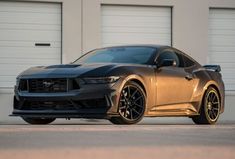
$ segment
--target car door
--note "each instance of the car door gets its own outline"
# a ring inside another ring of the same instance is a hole
[[[157,93],[157,101],[156,101],[158,106],[163,105],[181,104],[190,102],[193,92],[195,85],[194,87],[194,82],[193,75],[189,72],[185,71],[183,59],[181,55],[177,53],[172,49],[168,48],[160,52],[158,57],[157,60],[158,65],[159,63],[156,73],[157,87],[156,85]],[[161,66],[162,61],[167,59],[171,59],[175,61],[176,62],[175,66]]]

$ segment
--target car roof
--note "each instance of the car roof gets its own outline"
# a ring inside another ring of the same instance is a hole
[[[100,48],[102,49],[107,48],[111,48],[126,47],[151,47],[159,49],[160,48],[166,47],[170,47],[173,48],[170,46],[164,45],[150,44],[135,44],[133,45],[123,45],[111,46]]]
[[[112,46],[100,48],[100,49],[111,48],[127,47],[147,47],[156,48],[157,50],[161,49],[170,48],[176,50],[178,50],[180,53],[181,54],[185,56],[193,61],[197,64],[200,65],[199,63],[190,56],[187,54],[171,46],[166,45],[150,44],[135,44],[131,45],[124,45]]]

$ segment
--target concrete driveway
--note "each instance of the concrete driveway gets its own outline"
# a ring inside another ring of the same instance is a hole
[[[113,125],[104,120],[73,120],[69,121],[59,120],[50,125],[42,126],[28,125],[21,121],[11,122],[0,122],[0,158],[5,159],[11,158],[28,159],[42,159],[46,158],[67,159],[71,158],[82,159],[104,159],[108,158],[115,159],[119,159],[123,158],[127,159],[168,158],[181,159],[185,158],[190,159],[222,159],[231,159],[235,158],[235,121],[220,121],[217,125],[209,126],[202,126],[194,125],[190,120],[174,118],[157,118],[151,119],[147,118],[137,125],[123,126]]]

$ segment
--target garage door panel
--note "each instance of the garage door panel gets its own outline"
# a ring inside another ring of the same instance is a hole
[[[9,81],[9,78],[16,78],[13,76],[5,76],[7,75],[3,76],[0,75],[0,88],[6,88],[7,85],[13,85],[14,86],[16,82],[16,80],[14,81]]]
[[[169,34],[169,28],[158,28],[157,31],[155,27],[147,27],[149,28],[143,27],[132,27],[132,29],[130,29],[127,27],[117,27],[113,26],[115,27],[102,27],[102,32],[105,33],[121,33],[125,32],[134,33],[150,33],[154,32],[158,34]]]
[[[227,86],[228,85],[230,85],[235,84],[234,80],[235,82],[235,78],[231,78],[229,79],[225,79],[224,82],[226,83],[226,89],[230,88]],[[226,75],[226,74],[225,73],[225,75]]]
[[[224,66],[224,64],[228,63],[226,64],[230,65],[234,62],[233,57],[234,59],[234,55],[233,54],[230,58],[232,59],[230,60],[227,59],[229,58],[222,56],[224,55],[219,55],[221,56],[210,56],[210,63],[213,64],[218,64],[219,62],[219,64]]]
[[[8,12],[1,12],[0,17],[0,18],[1,23],[22,23],[23,20],[23,23],[27,23],[32,24],[32,23],[39,24],[60,24],[59,22],[61,17],[57,14],[45,13],[22,13],[14,12],[16,13]]]
[[[235,46],[226,46],[228,47],[219,46],[219,44],[214,44],[212,45],[213,44],[209,45],[209,50],[211,53],[214,52],[212,53],[217,52],[234,52],[235,48]]]
[[[23,23],[19,24],[13,24],[1,23],[0,21],[0,30],[39,30],[54,31],[59,31],[61,30],[61,26],[57,24],[21,24]]]
[[[24,70],[28,69],[28,68],[36,66],[43,66],[48,65],[48,62],[49,61],[51,65],[52,64],[57,64],[57,60],[59,59],[48,59],[48,60],[48,61],[46,60],[44,58],[42,63],[40,59],[38,61],[36,60],[30,60],[30,58],[27,62],[27,59],[24,61],[29,63],[25,64],[26,63],[14,63],[16,64],[9,63],[8,67],[5,67],[6,63],[0,64],[1,69],[0,67],[0,72],[4,72],[4,75],[0,75],[5,79],[8,79],[8,81],[15,81],[16,76]],[[9,76],[10,78],[12,80],[9,80]],[[10,86],[5,86],[8,87]],[[29,66],[30,63],[30,67]]]
[[[40,58],[36,59],[19,59],[14,62],[11,61],[15,59],[3,59],[6,61],[2,62],[2,65],[8,65],[7,67],[3,67],[3,69],[0,69],[2,71],[6,68],[10,68],[14,67],[15,69],[17,68],[18,70],[18,66],[22,65],[26,66],[27,69],[28,68],[34,66],[39,66],[48,65],[59,64],[58,62],[59,58],[48,58],[50,59],[42,58]],[[13,74],[15,75],[13,70],[13,72],[9,72],[9,74]],[[7,72],[4,72],[4,76],[6,73]],[[23,68],[24,70],[25,68],[25,67]]]
[[[113,25],[115,24],[107,22],[109,23],[108,25],[104,25],[103,23],[102,28],[102,30],[111,29],[128,29],[128,27],[130,31],[130,27],[134,29],[150,30],[157,31],[167,31],[169,34],[169,30],[171,30],[171,25],[170,27],[168,22],[166,23],[148,23],[148,25],[145,25],[147,24],[141,22],[136,25],[132,25],[134,24],[129,22],[127,23],[116,22],[116,25]]]
[[[106,40],[103,41],[104,45],[106,43],[110,43],[111,40],[115,45],[115,43],[130,44],[161,44],[163,45],[169,42],[170,38],[169,36],[169,38],[165,37],[159,37],[159,35],[157,39],[156,37],[142,36],[144,35],[140,36],[132,34],[126,34],[126,36],[119,35],[119,36],[117,35],[115,40],[112,36],[111,34],[110,37],[106,36],[107,37]],[[120,38],[119,37],[124,39],[121,41],[117,38]],[[135,38],[135,42],[133,42],[132,38]]]
[[[7,86],[14,86],[15,85],[15,81],[0,81],[0,88],[10,88]]]
[[[233,20],[234,19],[230,20],[228,19],[224,19],[218,20],[210,19],[210,24],[209,28],[212,29],[232,29],[232,30],[234,29],[233,25],[235,21],[235,19]]]
[[[223,19],[227,19],[232,20],[230,19],[235,19],[235,14],[233,13],[228,14],[228,10],[223,10],[225,11],[221,10],[219,14],[216,14],[219,12],[215,11],[212,11],[211,9],[210,14],[210,18],[213,19],[219,20]]]
[[[61,5],[58,3],[48,3],[14,2],[0,1],[0,51],[0,73],[1,77],[0,82],[0,87],[7,87],[11,88],[14,86],[16,77],[19,73],[28,68],[34,66],[42,65],[59,64],[61,60]],[[35,43],[49,43],[51,46],[35,46]]]
[[[42,40],[53,41],[55,39],[60,39],[60,31],[45,31],[39,30],[35,31],[25,30],[3,30],[0,37],[0,41],[6,40],[10,41],[11,40],[17,41],[16,40],[22,41],[20,40],[28,40],[37,42],[38,41],[44,41]]]
[[[222,72],[225,74],[232,74],[230,73],[235,72],[235,68],[228,68]],[[229,77],[233,79],[235,79],[235,77]],[[229,78],[228,78],[228,79],[229,79]]]
[[[7,69],[3,71],[6,71],[6,75],[5,73],[4,76],[0,76],[1,77],[0,81],[0,85],[1,84],[7,83],[9,82],[13,82],[13,85],[10,86],[14,87],[16,79],[17,76],[11,74],[13,73],[18,75],[23,71],[21,70],[25,70],[29,68],[30,67],[25,66],[21,67],[20,65],[16,65],[21,69],[16,68],[18,69],[11,69],[7,68]],[[3,86],[6,87],[10,87],[7,85]],[[3,83],[1,83],[1,82],[5,82]],[[8,80],[11,79],[13,80]],[[2,69],[1,70],[2,72]]]
[[[151,16],[160,17],[165,16],[163,17],[170,16],[171,16],[171,13],[164,7],[158,7],[156,11],[156,7],[150,7],[132,6],[104,6],[102,11],[102,15],[112,15],[133,16],[147,16],[147,17]]]
[[[164,41],[164,40],[152,42],[154,41],[151,39],[147,40],[147,39],[142,41],[141,40],[137,42],[133,43],[131,43],[131,44],[135,45],[135,44],[139,45],[137,44],[155,44],[164,45],[169,41],[167,40]],[[104,43],[103,42],[103,46],[115,46],[126,45],[130,45],[130,41],[129,43],[129,41],[120,42],[118,41],[114,43],[108,43],[110,42]]]
[[[167,18],[160,18],[148,17],[144,17],[138,16],[140,17],[132,16],[133,17],[127,16],[126,17],[120,16],[104,16],[104,17],[107,21],[106,20],[103,24],[103,26],[110,25],[114,25],[112,26],[123,24],[121,23],[125,23],[125,26],[130,26],[130,25],[132,26],[142,24],[148,23],[152,25],[152,26],[154,25],[158,25],[162,26],[161,22],[162,23],[167,24],[169,23],[169,19]],[[131,18],[131,22],[130,20]],[[144,26],[143,24],[142,26]]]
[[[210,30],[209,34],[215,36],[225,37],[228,36],[235,36],[235,29],[213,29],[215,30]]]
[[[104,25],[103,23],[102,27],[111,28],[119,27],[134,28],[141,28],[146,29],[151,28],[155,28],[156,31],[158,28],[163,29],[167,29],[168,31],[168,33],[171,29],[171,27],[167,25],[169,25],[169,23],[148,23],[148,25],[145,25],[147,24],[142,22],[136,23],[133,22],[132,24],[130,21],[125,23],[123,22],[117,22],[106,24]]]
[[[41,65],[46,64],[46,65],[51,64],[58,64],[58,62],[60,59],[60,57],[54,58],[56,57],[48,57],[44,56],[44,58],[41,54],[41,57],[33,58],[18,58],[14,57],[10,58],[1,58],[0,62],[2,63],[0,64],[9,64],[8,68],[9,67],[12,68],[12,65],[24,64],[24,66],[26,62],[27,64],[28,65],[39,65],[37,64]]]
[[[1,58],[37,58],[42,57],[42,56],[46,58],[50,58],[61,57],[60,54],[57,53],[61,51],[61,49],[59,48],[53,48],[49,49],[45,48],[39,48],[35,49],[34,47],[30,48],[20,47],[14,48],[16,47],[0,47],[1,52],[0,57]],[[16,50],[17,48],[17,52]]]
[[[24,41],[20,40],[21,41],[15,40],[10,40],[12,41],[7,40],[3,41],[4,40],[0,41],[0,46],[1,50],[12,49],[16,49],[13,47],[18,47],[18,49],[32,49],[32,48],[36,51],[39,49],[42,49],[42,51],[45,51],[49,49],[52,50],[55,48],[60,48],[61,44],[61,42],[59,41],[49,41],[43,40],[45,41],[37,40],[30,40],[32,41],[28,40]],[[46,43],[51,45],[48,47],[44,47],[40,46],[42,47],[37,46],[37,47],[35,45],[35,43]],[[35,49],[33,48],[37,48],[38,49]]]
[[[23,12],[28,12],[32,13],[33,12],[37,12],[41,13],[43,10],[43,12],[52,13],[59,13],[62,11],[58,10],[58,7],[60,7],[60,4],[58,3],[40,3],[34,4],[36,3],[31,3],[13,2],[8,2],[5,1],[1,2],[1,8],[0,12],[18,12],[16,13]]]
[[[130,44],[130,40],[131,42],[131,44],[161,44],[163,45],[169,43],[170,39],[170,35],[166,36],[165,35],[143,34],[142,35],[138,34],[139,35],[127,33],[120,34],[116,34],[112,33],[113,34],[104,34],[105,38],[105,40],[103,40],[103,43],[109,43],[111,40],[113,44],[117,43],[121,43],[119,42],[126,44]],[[132,40],[135,39],[135,41]],[[119,40],[122,39],[121,41]]]
[[[213,35],[214,39],[211,39],[211,43],[209,44],[221,44],[221,42],[227,42],[225,44],[229,42],[230,43],[235,41],[234,38],[235,33],[234,35],[232,31],[231,34],[228,34],[226,31],[224,34],[220,33],[219,35],[219,33],[215,34],[211,34],[212,37]],[[230,45],[230,46],[232,45],[228,44],[226,45]]]
[[[234,87],[233,86],[235,83],[235,82],[231,82],[230,84],[228,81],[225,87],[225,89],[229,89],[230,87]]]
[[[229,9],[210,9],[209,20],[209,62],[212,64],[217,64],[221,65],[222,70],[222,74],[225,84],[226,91],[227,90],[231,90],[235,91],[235,73],[234,75],[235,69],[235,10]]]
[[[216,24],[215,22],[214,26],[210,26],[209,28],[209,32],[212,32],[216,30],[224,30],[225,31],[234,30],[233,26],[230,26],[234,23],[232,21],[231,23],[226,25],[222,24],[224,25]]]
[[[114,39],[118,40],[119,42],[120,40],[120,38],[126,38],[121,41],[128,40],[132,40],[132,38],[139,38],[144,40],[145,39],[165,39],[170,40],[171,36],[172,35],[166,34],[160,34],[154,33],[156,34],[150,33],[137,33],[139,34],[125,32],[121,33],[103,33],[103,34],[106,38],[107,39],[103,41],[107,41],[106,40],[108,41]],[[113,37],[114,36],[116,37]]]
[[[225,63],[221,63],[222,68],[226,69],[225,68],[227,69],[228,68],[235,68],[235,63],[227,62]],[[228,76],[228,78],[229,78],[229,77]]]
[[[222,52],[221,54],[217,54],[217,55],[214,54],[210,56],[211,63],[212,62],[220,62],[218,63],[223,62],[234,62],[233,58],[234,59],[235,58],[235,54],[230,52],[229,54],[226,52]],[[231,60],[228,60],[228,57],[224,56],[225,53]]]
[[[119,33],[121,34],[113,33],[106,33],[102,36],[105,36],[105,40],[102,41],[105,43],[110,42],[114,43],[119,42],[130,43],[130,41],[132,41],[131,43],[133,44],[137,42],[140,43],[142,42],[147,44],[147,42],[158,44],[157,42],[164,44],[169,43],[170,39],[171,41],[171,36],[169,35],[161,34],[163,35],[155,34],[150,34],[152,35],[146,34],[140,34],[136,35],[135,33]],[[132,39],[134,38],[136,38],[134,42]],[[124,40],[120,40],[121,37]],[[115,38],[112,36],[116,36]],[[165,42],[167,43],[164,43]]]
[[[147,25],[147,28],[152,27],[150,28],[156,27],[154,28],[158,27],[161,28],[165,28],[164,26],[169,26],[167,25],[171,22],[168,20],[154,20],[150,22],[151,21],[143,20],[143,21],[140,19],[136,20],[134,19],[130,20],[130,16],[128,20],[128,18],[123,18],[123,20],[120,20],[112,18],[108,18],[106,19],[107,21],[102,24],[102,27],[110,27],[108,26],[115,27],[132,27],[136,28],[134,27],[140,28],[138,27],[146,28]],[[169,27],[166,27],[169,29],[170,29],[170,25]]]
[[[24,60],[19,60],[18,63],[13,63],[11,62],[7,63],[10,65],[8,67],[4,67],[0,69],[2,71],[7,69],[14,70],[14,69],[16,70],[20,69],[22,71],[24,71],[24,68],[25,69],[36,66],[40,66],[58,64],[58,59],[45,59],[41,60],[39,57],[38,60],[34,59],[24,59],[25,63],[19,61],[23,61]],[[8,72],[8,74],[6,73],[3,75],[7,74],[8,75],[12,75],[11,73],[13,72]],[[4,64],[7,62],[0,64],[0,66],[6,65]],[[50,64],[47,63],[49,62]],[[23,68],[23,70],[21,69],[22,68]],[[30,63],[30,67],[29,65]],[[26,63],[27,62],[29,63]]]
[[[4,71],[6,72],[0,81],[3,79],[5,79],[5,81],[8,80],[9,82],[9,77],[14,79],[15,81],[16,76],[12,75],[13,73],[18,75],[18,74],[22,72],[22,70],[25,70],[29,68],[28,65],[12,65],[12,67],[2,68],[1,67],[0,71]],[[37,65],[32,65],[35,66]]]
[[[117,45],[128,44],[156,44],[171,45],[171,8],[163,7],[154,7],[132,6],[119,6],[104,5],[102,8],[102,45],[105,46]]]
[[[234,80],[235,82],[235,79],[230,79],[223,81],[227,83],[227,87],[229,88],[231,86],[235,84]]]

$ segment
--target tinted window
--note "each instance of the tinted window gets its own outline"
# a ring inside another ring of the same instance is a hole
[[[184,67],[184,63],[183,56],[181,54],[177,53],[176,54],[179,60],[179,66],[177,67]]]
[[[147,47],[113,47],[115,48],[110,48],[95,50],[83,56],[73,63],[77,63],[121,63],[126,63],[143,64],[147,64],[150,60],[151,58],[154,54],[156,50],[155,48]]]
[[[195,63],[195,62],[188,58],[189,57],[183,56],[184,60],[184,63],[185,67],[190,67],[196,64]]]
[[[183,62],[182,57],[181,55],[177,54],[174,52],[170,50],[167,50],[163,52],[159,55],[158,60],[159,63],[162,63],[164,59],[171,59],[176,61],[176,66],[178,67],[182,67],[184,66]]]

